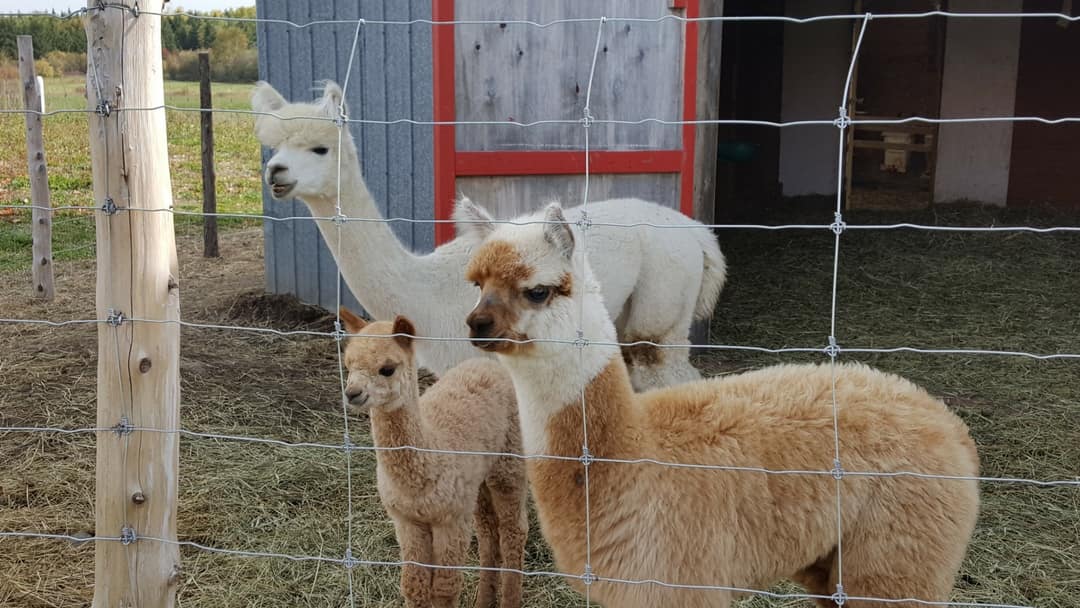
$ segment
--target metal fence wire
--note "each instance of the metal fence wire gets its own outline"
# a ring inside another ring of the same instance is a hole
[[[1009,116],[958,118],[863,119],[852,117],[848,102],[854,71],[868,24],[873,20],[944,18],[985,19],[1058,19],[1075,23],[1080,17],[1059,13],[963,13],[944,11],[896,14],[837,14],[804,18],[771,16],[685,17],[669,14],[653,19],[606,16],[545,21],[510,20],[323,20],[300,23],[275,19],[249,19],[176,12],[147,12],[119,3],[102,2],[55,18],[68,20],[95,11],[120,10],[132,13],[132,18],[185,16],[194,19],[274,23],[296,29],[333,25],[355,26],[338,116],[324,119],[337,124],[339,150],[349,124],[396,125],[509,125],[525,129],[548,124],[578,124],[584,133],[583,219],[576,223],[587,240],[589,226],[639,227],[675,230],[688,227],[644,222],[604,223],[588,220],[590,127],[594,125],[751,125],[784,128],[809,125],[833,125],[839,132],[837,192],[833,215],[816,224],[706,224],[714,230],[734,229],[828,231],[834,235],[829,331],[819,344],[777,348],[730,344],[693,345],[696,349],[789,353],[817,353],[829,361],[835,378],[837,360],[847,354],[916,353],[927,356],[947,355],[1016,357],[1040,360],[1080,360],[1080,353],[956,348],[925,348],[910,346],[871,347],[847,344],[836,334],[839,258],[844,235],[850,231],[907,230],[1037,234],[1080,232],[1080,226],[940,226],[905,223],[878,225],[856,225],[845,222],[842,200],[846,130],[861,125],[1027,122],[1054,125],[1080,122],[1080,117],[1049,119],[1037,116]],[[321,562],[347,568],[349,606],[356,606],[356,566],[399,567],[409,562],[376,560],[353,554],[353,453],[403,449],[431,453],[578,461],[582,465],[585,497],[585,567],[583,572],[512,570],[528,577],[562,577],[582,580],[588,605],[590,584],[599,581],[621,584],[738,592],[778,599],[830,599],[837,604],[858,600],[892,603],[989,608],[1034,608],[1010,604],[930,601],[918,598],[865,598],[848,594],[844,587],[841,508],[845,478],[904,476],[931,479],[974,480],[982,483],[1069,487],[1080,491],[1080,478],[1064,479],[936,475],[913,471],[889,472],[846,470],[841,453],[835,386],[833,390],[833,468],[826,470],[787,470],[641,459],[619,459],[590,454],[587,427],[580,457],[438,450],[415,445],[388,449],[353,442],[346,406],[343,342],[348,336],[338,312],[333,331],[291,330],[128,317],[113,313],[108,318],[59,320],[23,318],[0,318],[0,323],[39,325],[58,330],[74,325],[105,324],[114,328],[115,339],[122,324],[176,323],[185,328],[270,334],[276,336],[316,336],[336,343],[342,413],[342,441],[338,443],[292,442],[266,438],[194,431],[182,428],[146,428],[121,420],[109,428],[0,427],[0,433],[119,434],[160,433],[293,450],[322,450],[343,455],[347,479],[347,549],[343,555],[305,555],[231,549],[188,540],[177,540],[141,535],[134,529],[103,531],[91,538],[21,531],[0,531],[0,538],[43,538],[76,542],[165,543],[212,553],[297,562]],[[591,560],[592,534],[589,515],[589,468],[598,462],[637,467],[643,465],[775,475],[829,476],[835,479],[838,579],[834,593],[828,596],[659,580],[624,580],[593,569]],[[739,21],[769,21],[800,24],[828,21],[850,21],[858,32],[842,91],[837,91],[837,115],[800,121],[621,119],[616,116],[596,116],[590,104],[598,52],[605,27],[620,22],[657,23],[665,21],[692,22]],[[580,118],[530,121],[433,121],[401,117],[390,120],[350,119],[345,110],[352,64],[365,26],[447,25],[516,24],[544,30],[571,23],[590,23],[596,26],[596,44],[590,56],[589,77]],[[108,201],[89,201],[84,205],[56,206],[51,210],[85,210],[103,214],[148,213],[257,219],[269,222],[335,221],[339,246],[342,226],[348,222],[436,224],[454,221],[397,217],[381,219],[347,217],[340,206],[341,170],[339,153],[338,200],[333,217],[274,217],[258,214],[226,213],[207,214],[176,209],[141,210],[110,207]],[[112,113],[165,111],[267,115],[256,111],[194,108],[164,104],[159,106],[109,108]],[[583,350],[595,346],[632,346],[646,344],[661,348],[684,348],[692,345],[657,344],[649,341],[617,342],[579,340],[527,340],[514,342],[553,342]],[[67,108],[45,112],[3,109],[0,113],[51,116],[67,113],[99,114],[103,110]],[[433,568],[476,571],[505,569],[429,564],[415,564]],[[417,340],[462,341],[468,338],[414,336]],[[34,204],[7,204],[0,209],[30,210]],[[342,302],[340,270],[337,283],[337,310]],[[582,311],[578,311],[578,336],[582,336]],[[586,397],[582,390],[583,424]],[[89,79],[96,81],[92,64]],[[496,223],[520,224],[510,219]]]

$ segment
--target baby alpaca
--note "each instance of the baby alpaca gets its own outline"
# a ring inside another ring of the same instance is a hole
[[[597,461],[588,468],[592,572],[591,597],[605,606],[624,608],[663,606],[728,608],[736,592],[618,583],[610,579],[659,580],[675,584],[763,590],[779,578],[793,578],[814,595],[832,596],[841,581],[849,608],[917,607],[905,598],[947,602],[975,524],[979,503],[977,483],[968,479],[866,476],[853,472],[917,473],[963,477],[978,475],[977,451],[965,425],[938,400],[905,379],[856,364],[837,364],[834,378],[829,365],[781,365],[748,373],[634,394],[617,348],[594,344],[579,350],[564,343],[535,341],[522,344],[507,340],[575,340],[580,317],[586,341],[612,343],[616,334],[588,265],[576,248],[575,228],[564,224],[560,206],[551,205],[544,226],[500,226],[472,257],[466,274],[481,287],[481,297],[468,319],[474,344],[497,355],[514,380],[526,453],[580,458],[585,440],[582,423],[584,395],[588,448]],[[585,483],[581,462],[533,458],[527,467],[544,535],[553,550],[560,572],[581,575],[586,568]],[[830,471],[834,466],[833,389],[838,407],[839,451],[843,470],[839,530],[836,482],[830,474],[784,474],[610,462],[601,459],[652,459],[660,462],[789,470]],[[835,606],[833,600],[819,599],[818,606]],[[886,598],[892,604],[861,598]]]
[[[518,458],[420,452],[404,446],[451,451],[521,453],[514,388],[505,370],[495,360],[471,358],[446,372],[421,398],[419,394],[412,335],[416,333],[411,321],[399,315],[394,322],[367,322],[343,307],[340,314],[349,333],[372,337],[351,337],[344,352],[348,373],[346,396],[352,406],[369,410],[373,439],[377,450],[377,486],[381,501],[394,523],[403,561],[450,566],[463,566],[472,535],[470,516],[475,518],[481,567],[522,570],[528,526],[526,506],[527,486],[523,461]],[[407,607],[456,608],[462,585],[461,570],[431,568],[406,563],[401,570],[401,586]],[[521,574],[482,570],[475,607],[481,608],[517,608],[521,602]]]

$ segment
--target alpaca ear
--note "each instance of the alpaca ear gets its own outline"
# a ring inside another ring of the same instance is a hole
[[[465,196],[461,196],[456,203],[452,216],[457,234],[472,237],[478,240],[484,240],[495,228],[493,217],[482,207],[478,205]]]
[[[252,93],[251,102],[252,109],[257,112],[274,112],[285,106],[287,102],[283,96],[268,83],[264,81],[258,81],[255,85]]]
[[[402,335],[395,335],[394,339],[399,345],[408,350],[412,350],[412,345],[413,337],[417,334],[412,322],[405,316],[399,315],[394,319],[393,330],[393,334],[404,334]]]
[[[573,255],[575,240],[570,225],[566,224],[566,220],[560,202],[552,202],[546,207],[545,214],[544,237],[551,244],[562,253],[565,258],[570,259]]]
[[[338,83],[328,80],[323,83],[323,92],[322,103],[326,114],[331,117],[337,118],[343,101],[343,92],[341,87]]]
[[[343,306],[339,308],[339,315],[348,334],[358,334],[367,324],[367,322],[347,308]]]

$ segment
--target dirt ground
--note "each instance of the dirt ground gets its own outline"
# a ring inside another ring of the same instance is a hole
[[[999,348],[1049,352],[1079,352],[1080,237],[1072,236],[927,234],[899,232],[845,234],[837,334],[847,345]],[[301,555],[343,556],[350,517],[345,506],[345,454],[314,448],[285,448],[223,440],[182,437],[178,536],[210,547]],[[343,429],[334,341],[324,337],[280,336],[241,331],[183,328],[181,354],[182,426],[189,430],[302,442],[341,443]],[[946,399],[970,425],[980,448],[984,476],[1080,480],[1080,362],[977,356],[895,354],[853,357],[910,377]],[[1066,608],[1080,606],[1080,488],[985,483],[982,516],[955,594],[955,600]],[[832,234],[729,231],[720,236],[732,270],[712,327],[712,343],[778,346],[822,345],[827,332]],[[96,327],[88,324],[59,327],[0,324],[0,426],[91,427],[95,424]],[[94,535],[94,438],[93,434],[0,433],[0,531]],[[224,232],[221,259],[202,259],[197,237],[179,237],[183,320],[250,327],[329,330],[329,314],[286,297],[263,295],[262,230]],[[232,556],[184,547],[179,605],[193,607],[348,606],[348,571],[333,564]],[[93,550],[89,543],[0,537],[0,606],[87,606],[93,594]],[[94,317],[93,260],[57,264],[56,301],[45,305],[31,299],[29,271],[0,273],[0,318],[65,320]],[[396,560],[394,533],[375,496],[371,454],[353,453],[353,555],[368,560]],[[352,570],[355,606],[399,606],[396,567],[362,566]],[[706,374],[729,373],[776,362],[819,358],[709,350],[695,358]],[[583,604],[558,578],[528,577],[525,604],[543,608]],[[552,571],[548,553],[534,526],[526,569]],[[754,598],[746,606],[806,608],[805,601]],[[356,443],[370,442],[365,419],[353,418],[350,432]]]

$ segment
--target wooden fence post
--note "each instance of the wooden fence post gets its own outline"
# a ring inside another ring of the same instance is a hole
[[[22,83],[27,133],[27,153],[32,205],[32,271],[33,289],[36,296],[50,302],[54,296],[54,279],[52,253],[52,213],[42,126],[42,115],[35,113],[43,107],[35,68],[32,36],[20,34],[17,38],[19,72]]]
[[[219,257],[217,217],[216,192],[216,177],[214,165],[214,148],[212,102],[210,73],[209,52],[203,51],[198,53],[200,81],[201,139],[203,201],[203,219],[204,257]]]
[[[171,181],[168,164],[165,109],[159,109],[164,103],[161,57],[161,0],[121,0],[103,4],[90,0],[83,20],[88,42],[87,90],[90,113],[90,136],[95,204],[101,206],[96,225],[98,333],[98,428],[97,439],[96,536],[121,539],[97,541],[94,607],[173,608],[181,575],[176,532],[179,426],[179,297],[177,261],[173,227]]]

